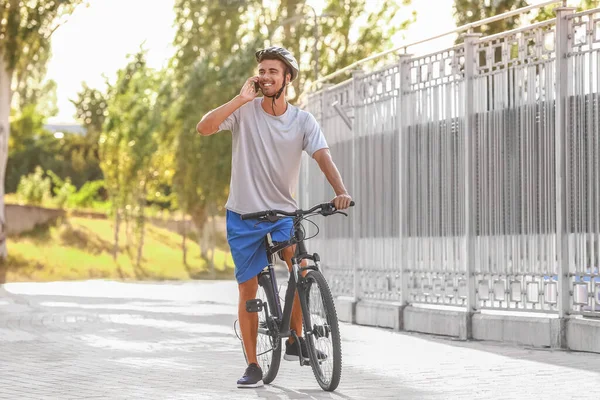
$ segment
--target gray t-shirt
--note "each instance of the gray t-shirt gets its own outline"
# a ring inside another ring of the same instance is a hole
[[[317,150],[328,147],[326,140],[315,118],[310,113],[289,104],[285,113],[279,116],[269,115],[261,106],[262,98],[256,98],[235,111],[219,126],[219,130],[230,130],[232,134],[232,164],[230,190],[226,208],[239,214],[262,211],[270,209],[278,209],[291,212],[297,209],[296,192],[303,149],[312,157]]]

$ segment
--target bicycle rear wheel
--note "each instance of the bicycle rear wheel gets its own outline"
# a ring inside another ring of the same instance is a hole
[[[301,299],[305,337],[309,354],[311,366],[316,379],[322,389],[326,391],[332,391],[336,389],[340,382],[342,366],[342,360],[341,341],[338,320],[332,295],[327,283],[321,272],[312,270],[308,272],[304,279],[306,284],[301,295]],[[326,356],[320,360],[318,356],[319,352]]]
[[[257,339],[257,360],[263,372],[263,382],[266,384],[271,383],[275,378],[278,372],[280,366],[282,346],[281,345],[281,339],[278,334],[274,329],[274,316],[277,312],[275,297],[270,277],[266,273],[259,275],[259,284],[257,296],[264,302],[265,307],[268,307],[270,321],[266,320],[264,311],[259,312],[259,323]]]

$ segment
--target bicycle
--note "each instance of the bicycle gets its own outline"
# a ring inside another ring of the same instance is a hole
[[[341,341],[338,320],[332,295],[326,280],[320,271],[320,256],[316,253],[308,254],[304,241],[307,240],[302,223],[303,219],[317,225],[306,218],[317,215],[328,216],[335,214],[348,215],[336,209],[332,203],[323,203],[306,210],[299,209],[294,212],[287,212],[279,210],[271,210],[241,215],[242,220],[256,219],[260,222],[275,222],[282,218],[293,217],[293,233],[288,241],[276,243],[271,242],[270,234],[266,238],[268,264],[258,276],[259,290],[263,292],[262,299],[260,297],[246,302],[246,311],[259,313],[259,324],[257,342],[257,359],[263,371],[263,381],[266,385],[274,380],[280,367],[283,338],[293,337],[298,348],[298,354],[302,354],[297,333],[290,329],[291,312],[296,290],[298,293],[301,306],[306,345],[309,355],[309,362],[305,361],[303,357],[299,357],[301,366],[311,365],[316,381],[324,391],[334,391],[340,383],[342,363]],[[283,311],[281,305],[274,267],[275,255],[285,248],[292,245],[297,245],[292,260],[292,270],[289,276]],[[312,265],[301,267],[302,260],[312,261]],[[318,358],[318,351],[321,352],[321,359]]]

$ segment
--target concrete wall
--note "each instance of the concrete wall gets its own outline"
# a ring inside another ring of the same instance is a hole
[[[184,231],[188,233],[196,232],[196,228],[191,219],[186,219],[184,222],[180,219],[168,219],[153,217],[146,217],[147,221],[151,224],[182,235]],[[69,213],[74,216],[89,218],[105,219],[107,218],[106,214],[97,212],[74,210]]]
[[[5,204],[6,226],[6,232],[8,235],[21,233],[32,230],[38,225],[42,225],[56,220],[56,219],[65,215],[65,211],[60,209],[50,209],[34,206],[23,206],[21,205]]]
[[[567,341],[570,349],[578,351],[587,351],[600,353],[600,321],[598,320],[573,318],[569,320],[566,330]]]
[[[600,319],[573,317],[562,320],[553,315],[526,316],[520,315],[516,312],[504,315],[478,312],[470,315],[466,312],[439,308],[428,306],[427,308],[417,305],[403,305],[399,303],[356,300],[350,297],[337,297],[336,302],[336,310],[341,321],[364,325],[390,328],[396,330],[448,336],[466,340],[477,340],[501,342],[522,346],[545,348],[562,348],[570,350],[600,353]]]
[[[66,211],[61,209],[52,209],[34,206],[11,204],[5,204],[5,210],[7,221],[7,235],[13,235],[32,230],[37,225],[41,225],[55,220],[59,217],[66,215]],[[192,221],[188,219],[183,222],[179,220],[150,217],[146,220],[151,224],[179,234],[183,234],[184,228],[188,233],[197,231]],[[97,212],[72,210],[68,213],[70,215],[88,218],[105,219],[107,218],[106,214]],[[225,218],[221,217],[217,217],[215,224],[216,232],[224,234],[226,231]]]

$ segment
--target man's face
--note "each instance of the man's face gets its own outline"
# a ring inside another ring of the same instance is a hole
[[[259,74],[259,84],[264,95],[275,95],[282,86],[284,78],[285,64],[279,60],[264,60],[258,64]]]

